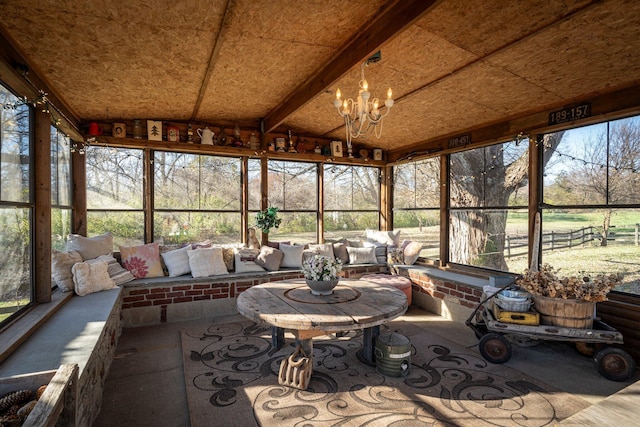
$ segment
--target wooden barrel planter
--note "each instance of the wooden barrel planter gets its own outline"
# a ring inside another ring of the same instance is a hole
[[[595,316],[595,302],[539,296],[533,296],[535,310],[540,314],[540,323],[544,325],[551,325],[571,328],[590,329],[593,327],[593,320]]]

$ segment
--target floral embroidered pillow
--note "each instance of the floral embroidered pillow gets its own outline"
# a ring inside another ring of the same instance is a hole
[[[135,278],[143,278],[160,277],[164,275],[160,259],[159,247],[159,243],[152,243],[144,245],[129,247],[120,246],[122,265],[133,274]]]

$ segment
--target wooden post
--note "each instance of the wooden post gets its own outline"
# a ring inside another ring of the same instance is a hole
[[[34,164],[33,172],[35,193],[32,199],[35,203],[32,236],[33,240],[34,272],[33,278],[36,285],[34,298],[36,302],[41,303],[51,301],[51,179],[51,125],[49,114],[35,108],[35,130],[33,150]]]
[[[241,160],[241,206],[242,210],[241,215],[241,241],[247,243],[248,243],[248,229],[249,225],[248,214],[248,184],[249,180],[248,175],[248,157],[244,156]]]
[[[264,210],[268,208],[268,159],[265,157],[261,157],[261,178],[260,182],[261,190],[261,200],[260,209]],[[268,234],[261,233],[261,245],[267,245],[268,241]]]
[[[154,154],[153,150],[145,147],[143,155],[143,163],[144,187],[143,202],[145,230],[144,242],[147,243],[153,242],[154,238],[153,216],[154,196],[153,178],[154,173],[152,161],[152,157]]]
[[[76,149],[72,154],[72,233],[78,234],[86,236],[87,230],[87,210],[86,159],[86,155],[81,153]]]
[[[317,163],[317,198],[318,202],[317,209],[317,222],[316,220],[317,228],[317,243],[324,243],[324,163]]]
[[[541,201],[542,188],[541,159],[543,147],[542,141],[543,135],[536,134],[529,137],[529,169],[528,173],[529,179],[529,193],[528,197],[529,201],[528,208],[529,234],[528,258],[530,268],[534,267],[537,271],[541,256],[542,240],[541,219],[541,211],[539,208]],[[536,263],[535,267],[531,264]]]
[[[380,230],[393,230],[392,205],[392,199],[393,195],[392,190],[392,174],[393,168],[390,166],[386,166],[380,169],[380,184],[379,188],[380,192]]]
[[[449,261],[449,243],[450,239],[448,229],[449,231],[449,209],[450,205],[449,192],[449,154],[440,156],[440,252],[439,256],[440,258],[439,267],[445,267]]]

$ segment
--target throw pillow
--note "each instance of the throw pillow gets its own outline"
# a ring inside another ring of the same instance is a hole
[[[114,282],[117,287],[125,283],[127,283],[135,279],[132,273],[122,267],[115,258],[111,255],[102,255],[95,259],[97,260],[107,262],[109,276]]]
[[[350,247],[363,247],[363,243],[362,241],[358,239],[354,240],[349,239],[345,239],[346,245]]]
[[[261,266],[256,263],[256,259],[260,252],[260,251],[256,249],[251,249],[246,248],[242,249],[234,249],[235,259],[235,267],[237,273],[249,272],[253,272],[266,271]]]
[[[371,242],[383,243],[389,246],[400,246],[400,230],[384,231],[369,229],[365,230],[367,240]]]
[[[387,264],[404,264],[404,254],[403,249],[399,248],[395,248],[393,247],[388,249],[387,254]]]
[[[161,264],[158,243],[151,243],[145,245],[128,247],[120,246],[122,265],[128,270],[137,278],[145,278],[160,277],[164,276]]]
[[[62,292],[74,291],[74,286],[72,270],[73,265],[83,261],[81,254],[77,251],[69,251],[65,252],[63,251],[53,250],[52,257],[52,278]]]
[[[262,267],[268,271],[277,271],[280,267],[282,260],[284,256],[283,252],[279,250],[269,246],[263,246],[255,260],[256,264]]]
[[[347,251],[347,247],[346,243],[342,242],[338,242],[333,244],[334,257],[339,260],[344,264],[348,263],[349,261],[349,256]]]
[[[331,243],[327,243],[323,244],[310,244],[308,249],[309,249],[318,254],[331,258],[335,258],[334,253],[333,244]]]
[[[167,268],[170,277],[175,277],[187,274],[191,272],[191,269],[189,263],[189,257],[187,253],[191,248],[191,246],[185,246],[185,247],[161,253],[161,255]]]
[[[302,268],[302,254],[305,246],[299,245],[290,245],[281,243],[279,247],[284,254],[281,266],[283,267],[296,268]]]
[[[73,250],[78,251],[84,260],[94,259],[101,255],[113,254],[113,238],[110,232],[102,235],[91,237],[86,237],[75,234],[69,234],[66,246],[67,251],[71,251]]]
[[[407,265],[412,265],[415,263],[419,256],[423,246],[422,243],[413,241],[406,245],[403,252],[404,256],[404,263]]]
[[[377,260],[377,263],[384,264],[387,258],[387,245],[383,243],[368,241],[362,243],[364,248],[373,247],[375,250],[375,256]]]
[[[82,296],[101,291],[111,289],[115,287],[114,281],[108,276],[108,266],[105,261],[97,260],[91,260],[83,262],[77,263],[72,268],[74,288],[77,295]]]
[[[194,278],[205,277],[216,275],[228,274],[223,258],[223,252],[221,247],[212,247],[193,250],[189,249],[187,252],[191,273]]]
[[[377,260],[375,256],[375,247],[364,248],[360,248],[346,247],[349,255],[349,260],[350,264],[376,264]]]

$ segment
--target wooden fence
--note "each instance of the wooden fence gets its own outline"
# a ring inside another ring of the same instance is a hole
[[[601,238],[601,234],[596,231],[593,226],[589,226],[576,230],[572,230],[565,232],[550,231],[542,234],[541,245],[542,251],[546,251],[581,246]],[[505,244],[504,253],[506,258],[518,256],[527,255],[528,245],[528,236],[524,235],[512,234],[514,235],[505,235]],[[616,240],[633,242],[637,247],[640,243],[640,226],[636,223],[634,231],[626,232],[618,232],[610,231],[607,240],[612,241]]]

